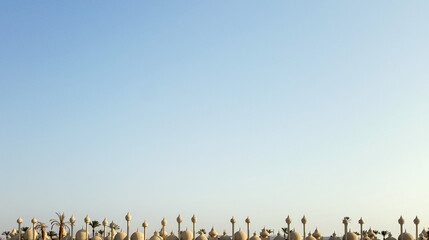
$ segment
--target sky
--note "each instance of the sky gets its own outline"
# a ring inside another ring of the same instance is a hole
[[[181,228],[192,227],[191,214],[198,216],[197,228],[231,231],[229,220],[233,215],[237,220],[236,229],[246,227],[244,220],[248,215],[252,219],[251,233],[265,226],[276,231],[285,226],[285,217],[292,216],[292,227],[301,231],[300,219],[305,214],[308,219],[307,230],[318,228],[325,237],[334,232],[343,233],[342,218],[349,215],[352,231],[359,231],[358,219],[363,216],[366,228],[391,231],[396,237],[399,231],[398,217],[404,215],[405,229],[414,233],[413,219],[418,214],[422,227],[429,227],[428,189],[429,146],[429,1],[239,1],[78,1],[0,1],[0,159],[1,165],[0,232],[16,228],[16,219],[21,216],[28,227],[33,216],[46,224],[58,212],[76,216],[78,229],[84,225],[83,218],[88,214],[92,220],[113,220],[124,228],[127,211],[133,216],[132,232],[146,220],[149,224],[148,233],[161,229],[161,218],[167,217],[167,231],[176,230],[175,219],[179,213],[184,219]]]

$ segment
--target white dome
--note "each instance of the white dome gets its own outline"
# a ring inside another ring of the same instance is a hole
[[[140,233],[137,229],[137,232],[134,232],[131,236],[131,240],[144,240],[144,235],[141,231]]]
[[[234,240],[247,240],[247,236],[240,228],[239,231],[237,231],[234,235]]]
[[[304,239],[307,240],[316,240],[316,237],[315,239],[311,233],[308,233],[308,236]]]
[[[317,238],[315,239],[320,239],[322,235],[321,234],[318,230],[317,227],[316,229],[312,235],[313,235],[313,237]]]
[[[358,240],[358,236],[354,233],[350,231],[348,232],[347,233],[347,240]],[[345,240],[345,236],[343,236],[343,240]]]
[[[193,238],[193,233],[187,229],[181,233],[180,236],[180,240],[192,240]]]
[[[195,239],[198,240],[208,240],[204,233],[201,232],[200,235]]]
[[[259,236],[258,236],[256,232],[255,231],[252,237],[250,237],[250,240],[261,240]]]
[[[84,229],[79,230],[77,233],[76,231],[75,239],[78,240],[86,240],[88,239],[88,235]]]
[[[159,233],[155,231],[154,234],[150,239],[151,240],[162,240],[162,238]]]
[[[218,234],[214,228],[213,226],[210,232],[209,231],[209,236],[212,237],[217,237]]]
[[[404,233],[398,236],[398,240],[414,240],[414,239],[413,235],[407,232],[404,232]]]
[[[120,232],[116,234],[114,238],[114,240],[125,240],[127,238],[127,234],[124,232]]]
[[[17,230],[15,228],[11,231],[10,236],[11,237],[15,237],[13,236],[17,235]]]
[[[231,240],[231,237],[226,234],[226,232],[223,232],[223,235],[218,239],[221,240]]]
[[[179,238],[175,235],[173,231],[171,233],[167,238],[167,240],[179,240]]]
[[[291,231],[290,234],[290,240],[302,240],[302,236],[297,232],[295,231]]]
[[[268,238],[269,237],[269,233],[267,231],[265,227],[264,227],[261,232],[260,235],[262,238]]]

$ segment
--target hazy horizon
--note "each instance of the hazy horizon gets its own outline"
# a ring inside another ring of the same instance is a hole
[[[160,228],[160,220],[166,216],[169,230],[176,229],[175,220],[179,213],[184,217],[183,228],[191,227],[190,218],[194,213],[198,218],[197,228],[216,228],[219,233],[230,230],[229,219],[234,215],[237,219],[236,229],[246,227],[244,220],[249,215],[253,221],[251,233],[265,226],[276,230],[285,226],[285,219],[289,214],[293,220],[292,227],[301,232],[300,218],[305,214],[308,219],[308,231],[317,227],[324,236],[343,233],[342,217],[349,216],[352,220],[350,229],[359,231],[358,218],[363,217],[367,228],[392,231],[396,238],[399,232],[398,218],[403,215],[406,220],[405,229],[414,234],[413,220],[417,214],[421,221],[420,227],[429,226],[428,194],[426,188],[429,165],[429,78],[429,1],[368,1],[352,2],[304,1],[267,1],[0,1],[0,8],[0,114],[0,151],[2,192],[0,222],[0,232],[16,228],[16,220],[20,215],[28,227],[33,216],[46,223],[60,211],[69,217],[74,214],[80,228],[87,213],[94,220],[112,219],[123,227],[125,213],[130,212],[134,219],[131,225],[133,231],[147,219],[149,235]]]

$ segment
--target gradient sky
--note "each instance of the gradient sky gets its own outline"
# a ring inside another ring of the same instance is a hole
[[[58,212],[75,215],[81,228],[86,213],[94,220],[112,219],[124,228],[124,215],[129,211],[133,214],[132,231],[146,219],[149,223],[149,232],[159,229],[162,216],[167,218],[169,231],[176,228],[175,219],[180,212],[184,218],[183,227],[191,227],[190,218],[194,212],[199,219],[197,227],[209,229],[213,224],[219,233],[230,229],[229,220],[233,214],[238,220],[237,227],[245,227],[244,218],[252,217],[252,232],[265,226],[277,230],[285,225],[284,219],[289,213],[293,220],[292,227],[301,230],[299,220],[305,213],[309,220],[307,229],[312,230],[317,226],[324,235],[342,231],[341,218],[351,216],[351,230],[358,230],[357,220],[362,216],[373,229],[399,231],[397,220],[401,214],[405,216],[407,230],[414,233],[412,219],[418,214],[423,226],[429,227],[428,187],[429,153],[429,1],[223,1],[0,1],[0,157],[1,165],[0,232],[16,226],[15,221],[20,215],[28,227],[33,216],[46,223]]]

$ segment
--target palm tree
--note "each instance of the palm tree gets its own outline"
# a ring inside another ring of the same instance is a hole
[[[57,233],[53,231],[49,231],[48,233],[47,231],[47,236],[49,236],[52,240],[53,238],[53,237],[57,236]]]
[[[6,240],[8,240],[8,236],[10,235],[10,231],[5,231],[1,234],[6,236]]]
[[[49,227],[48,226],[41,222],[38,222],[35,228],[36,229],[40,229],[41,233],[41,236],[43,240],[44,240],[46,234],[45,229],[45,228]]]
[[[30,227],[22,227],[22,232],[25,233],[29,228]]]
[[[97,221],[95,220],[89,223],[89,224],[92,228],[92,232],[94,237],[95,235],[95,228],[99,227],[100,226],[102,225]]]
[[[59,227],[59,230],[58,239],[61,240],[66,227],[68,229],[70,228],[67,226],[68,222],[65,221],[65,217],[64,213],[60,214],[61,213],[56,212],[57,217],[58,215],[58,220],[54,219],[52,219],[50,220],[51,226],[51,231],[55,225],[56,226]]]
[[[120,226],[116,224],[113,222],[112,221],[113,229],[116,230],[120,229]],[[111,229],[112,229],[112,226],[111,225],[107,226]]]
[[[266,229],[266,231],[270,234],[274,232],[274,230],[270,229]]]
[[[104,233],[104,230],[99,230],[98,233],[101,237]]]
[[[204,229],[200,229],[198,232],[198,234],[206,234],[206,230]]]

